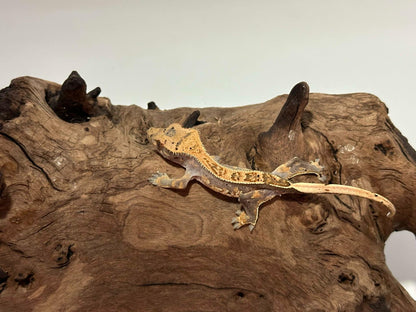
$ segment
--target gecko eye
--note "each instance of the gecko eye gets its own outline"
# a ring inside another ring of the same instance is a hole
[[[171,128],[166,131],[166,135],[170,137],[173,137],[176,133],[176,131],[173,127]]]

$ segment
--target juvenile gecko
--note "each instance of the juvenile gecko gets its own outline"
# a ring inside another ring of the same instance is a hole
[[[237,217],[231,219],[235,230],[247,224],[252,232],[258,219],[260,205],[276,197],[286,193],[331,194],[343,194],[357,196],[376,201],[385,205],[389,211],[387,215],[391,218],[395,213],[395,207],[389,200],[382,196],[367,190],[351,186],[335,184],[293,182],[289,180],[295,176],[307,174],[315,174],[319,176],[322,169],[316,162],[308,163],[296,158],[280,166],[270,173],[261,171],[222,165],[207,153],[202,143],[197,130],[184,128],[175,122],[166,128],[150,128],[147,133],[150,141],[157,146],[158,151],[163,157],[180,165],[186,169],[185,174],[179,178],[171,178],[165,173],[155,173],[148,179],[153,185],[165,188],[184,189],[190,181],[194,179],[211,189],[226,196],[238,198],[244,209],[236,212]]]

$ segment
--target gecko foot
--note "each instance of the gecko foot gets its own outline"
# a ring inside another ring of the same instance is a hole
[[[163,178],[169,178],[169,177],[166,173],[162,173],[158,172],[149,177],[148,180],[149,182],[156,186],[160,186],[161,185],[160,180]]]
[[[231,222],[235,230],[240,229],[242,226],[249,225],[249,228],[251,232],[255,226],[256,225],[249,221],[250,217],[243,211],[241,210],[237,210],[236,213],[237,217],[234,217]]]

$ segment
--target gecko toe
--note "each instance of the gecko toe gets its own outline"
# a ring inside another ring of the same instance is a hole
[[[148,181],[152,184],[156,186],[159,186],[159,182],[158,184],[159,179],[165,176],[168,177],[166,173],[160,173],[159,171],[155,173],[148,178]]]
[[[250,224],[251,225],[250,221],[249,223],[249,218],[245,212],[240,210],[237,210],[236,213],[237,217],[234,217],[231,222],[234,228],[234,229],[238,229],[242,227],[243,226]]]
[[[238,223],[234,223],[233,226],[234,230],[238,230],[237,229],[241,228],[242,225]]]
[[[154,185],[157,185],[155,182],[156,179],[152,176],[148,178],[148,182],[149,182]]]
[[[242,227],[243,226],[240,222],[240,221],[238,217],[234,217],[231,222],[231,223],[233,226],[234,230],[236,230]]]

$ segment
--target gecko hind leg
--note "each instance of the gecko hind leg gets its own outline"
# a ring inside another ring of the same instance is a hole
[[[319,159],[314,161],[307,162],[297,157],[295,157],[287,162],[277,167],[272,173],[273,174],[278,176],[284,179],[290,179],[296,176],[313,174],[317,176],[322,181],[326,180],[326,177],[322,173],[324,167],[319,164]]]
[[[193,177],[189,173],[185,172],[185,174],[180,178],[175,178],[177,179],[170,178],[166,173],[162,173],[158,172],[154,174],[147,180],[151,183],[156,186],[157,186],[165,188],[180,189],[185,189],[187,186],[189,182]]]
[[[236,213],[237,217],[234,217],[231,222],[234,228],[234,229],[238,229],[245,225],[249,226],[250,231],[253,231],[258,219],[259,212],[259,208],[261,204],[270,200],[277,195],[275,190],[255,190],[250,192],[244,193],[240,195],[239,200],[244,210],[237,210]]]

